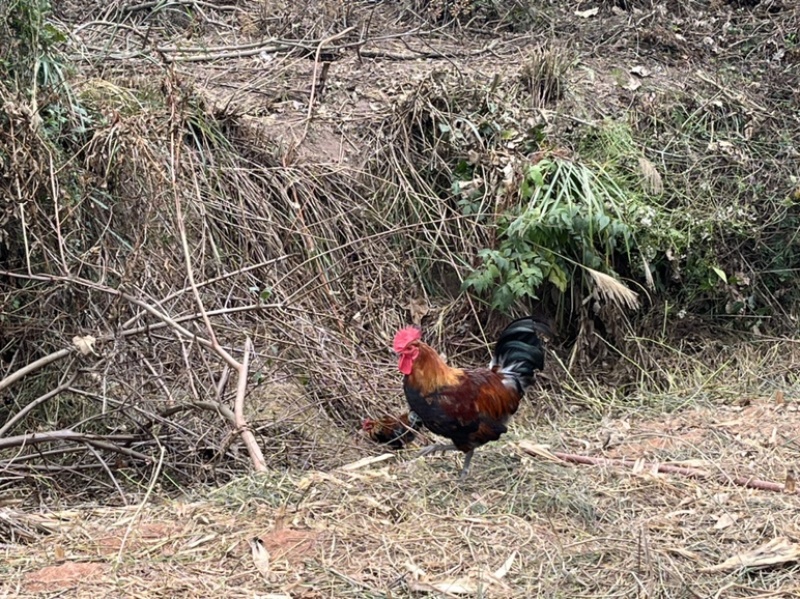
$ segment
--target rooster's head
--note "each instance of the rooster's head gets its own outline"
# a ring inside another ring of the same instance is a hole
[[[407,376],[411,373],[413,367],[413,363],[419,354],[419,342],[421,338],[421,332],[419,328],[415,327],[407,327],[398,331],[394,337],[393,346],[394,351],[399,355],[398,369]]]

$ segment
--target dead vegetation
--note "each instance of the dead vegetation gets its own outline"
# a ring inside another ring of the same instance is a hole
[[[729,486],[719,477],[759,478],[790,489],[798,461],[796,326],[797,200],[798,7],[789,2],[560,2],[267,2],[77,3],[22,0],[0,9],[0,417],[0,523],[2,592],[12,594],[186,596],[392,597],[417,595],[502,597],[561,596],[748,597],[797,596],[798,497]],[[349,469],[343,466],[382,452],[354,434],[362,417],[395,413],[403,401],[388,344],[395,328],[416,322],[454,364],[482,363],[492,337],[508,319],[492,303],[514,314],[539,309],[555,315],[560,331],[532,409],[524,409],[508,439],[475,456],[484,467],[460,490],[439,458],[412,462],[404,454]],[[534,439],[554,451],[638,461],[636,468],[567,466],[524,454],[517,443]],[[519,260],[482,288],[473,277],[507,249]],[[652,463],[680,464],[712,474],[699,480],[657,473]],[[557,207],[547,214],[526,212],[538,199]],[[622,280],[632,291],[609,293],[609,282]],[[641,311],[619,309],[636,292]]]
[[[562,417],[557,423],[537,427],[537,438],[555,448],[606,456],[643,456],[648,464],[637,468],[572,466],[526,455],[516,444],[530,429],[517,426],[507,441],[486,447],[476,458],[481,464],[463,487],[453,483],[451,457],[411,460],[407,453],[380,456],[327,471],[270,470],[262,476],[240,478],[212,491],[135,507],[67,509],[34,516],[6,507],[3,513],[16,514],[19,526],[42,527],[45,521],[48,533],[34,545],[9,545],[3,555],[4,590],[26,595],[46,589],[79,597],[100,594],[172,595],[201,596],[222,588],[229,597],[271,593],[276,597],[410,597],[421,593],[437,597],[506,597],[606,595],[676,597],[731,597],[796,596],[800,534],[796,495],[756,491],[718,482],[655,473],[649,463],[665,463],[732,475],[786,477],[784,465],[798,462],[796,431],[800,421],[797,403],[775,395],[754,397],[743,406],[690,408],[668,416],[654,412],[629,412],[597,423],[594,419]]]

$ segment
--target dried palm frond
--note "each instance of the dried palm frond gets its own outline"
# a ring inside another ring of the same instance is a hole
[[[630,289],[623,283],[609,275],[585,266],[584,269],[588,272],[595,284],[598,293],[605,299],[615,304],[621,308],[626,307],[630,309],[637,309],[640,305],[638,294]]]
[[[645,188],[651,195],[658,195],[662,194],[664,190],[662,178],[655,165],[644,157],[640,157],[638,161],[640,170],[642,174]]]

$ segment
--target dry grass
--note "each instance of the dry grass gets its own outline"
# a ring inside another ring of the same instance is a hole
[[[800,494],[774,493],[674,475],[654,474],[653,463],[704,469],[716,477],[748,477],[784,483],[800,462],[800,406],[795,343],[733,344],[725,356],[711,346],[694,355],[676,350],[674,360],[664,360],[659,374],[673,385],[659,393],[647,392],[643,383],[638,405],[614,400],[613,389],[566,383],[556,398],[545,380],[514,420],[508,436],[478,451],[470,478],[461,486],[456,482],[460,455],[412,459],[415,449],[387,455],[358,435],[334,430],[314,450],[326,469],[271,469],[262,476],[239,477],[210,491],[197,488],[176,499],[160,492],[130,507],[106,508],[94,503],[34,511],[20,499],[0,508],[0,529],[11,543],[3,545],[0,593],[28,596],[47,591],[72,597],[105,596],[264,596],[310,598],[431,597],[799,597]],[[569,465],[527,455],[517,444],[530,440],[560,452],[643,461],[635,467]],[[725,564],[732,558],[751,559],[750,553],[772,542],[778,543],[773,563],[740,568]],[[267,564],[253,560],[252,541],[257,538],[270,556]],[[550,362],[549,377],[564,377],[557,363]],[[303,455],[303,446],[287,444],[289,455]],[[301,418],[296,426],[314,428],[312,419]],[[546,406],[566,401],[555,415]]]
[[[750,490],[719,483],[617,468],[562,465],[531,457],[516,449],[516,441],[531,437],[556,449],[609,457],[626,456],[782,481],[800,456],[800,412],[796,394],[747,397],[746,405],[691,408],[667,415],[652,410],[620,412],[598,424],[594,418],[576,417],[533,429],[519,423],[507,438],[480,451],[471,477],[462,487],[456,483],[457,457],[411,459],[411,451],[352,468],[343,465],[326,472],[271,471],[263,476],[237,479],[213,491],[126,508],[91,507],[42,514],[53,532],[30,544],[4,546],[0,591],[25,596],[46,590],[74,596],[207,596],[218,592],[235,598],[270,593],[292,597],[410,597],[422,591],[441,598],[453,595],[469,597],[759,597],[800,595],[797,561],[746,569],[713,569],[734,555],[746,553],[776,538],[786,537],[791,547],[800,547],[800,496]],[[258,536],[271,557],[266,579],[253,562],[250,540]]]

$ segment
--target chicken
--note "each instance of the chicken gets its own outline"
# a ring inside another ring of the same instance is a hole
[[[414,412],[409,412],[397,417],[393,416],[387,416],[376,420],[368,419],[364,420],[362,428],[368,437],[376,443],[388,445],[391,449],[401,449],[413,441],[422,426],[422,422]]]
[[[501,333],[495,347],[493,357],[488,368],[466,369],[453,368],[447,365],[433,348],[421,341],[421,331],[415,327],[408,327],[396,332],[392,348],[399,356],[398,368],[404,376],[403,382],[405,395],[411,409],[431,432],[450,439],[452,444],[435,444],[424,448],[418,455],[426,455],[438,451],[459,450],[465,454],[464,463],[459,478],[462,482],[467,476],[475,449],[498,438],[507,431],[507,422],[517,410],[521,399],[534,378],[536,371],[544,367],[544,350],[541,335],[549,337],[553,335],[548,325],[533,317],[526,317],[514,321]]]

